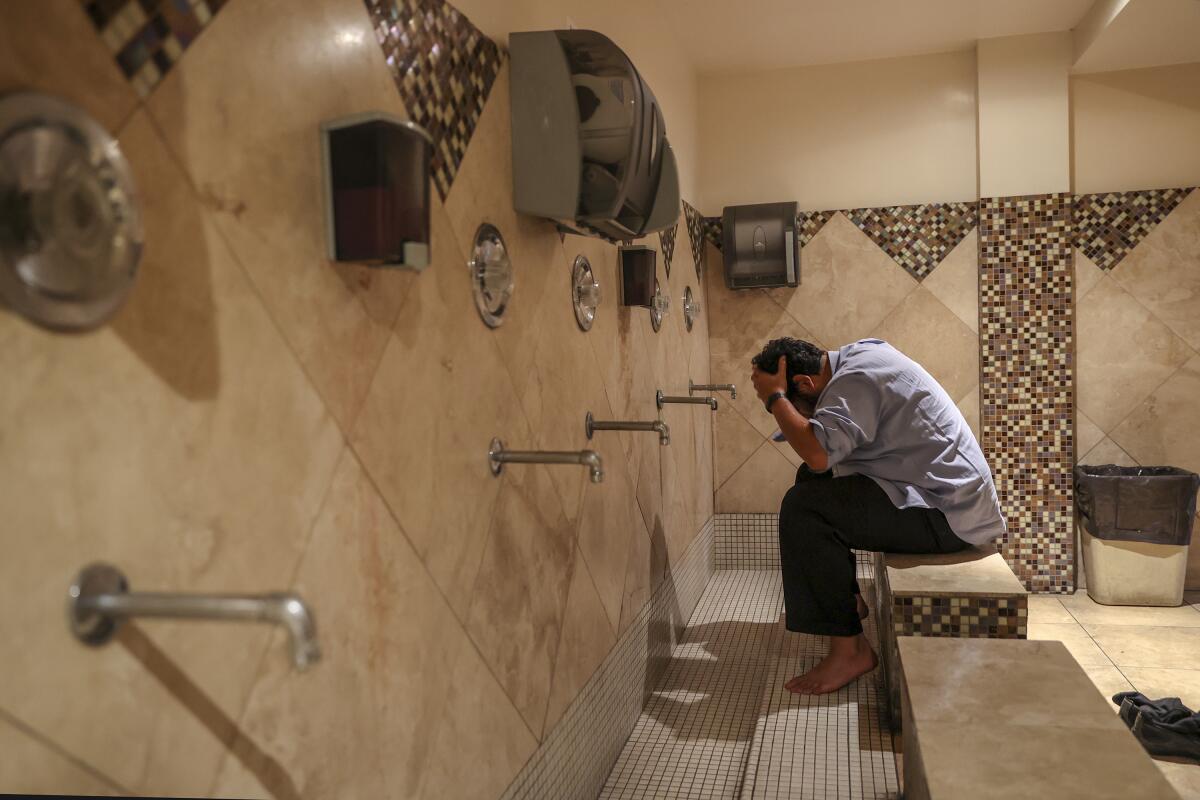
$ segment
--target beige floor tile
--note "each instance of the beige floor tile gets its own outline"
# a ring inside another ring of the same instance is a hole
[[[1073,595],[1063,595],[1061,603],[1080,624],[1088,624],[1179,627],[1200,627],[1200,611],[1187,604],[1177,607],[1119,606],[1102,605],[1093,600],[1084,592],[1078,592]]]
[[[1200,800],[1200,765],[1188,763],[1173,762],[1155,759],[1155,763],[1177,792],[1182,800]]]
[[[1113,665],[1084,665],[1083,668],[1097,689],[1104,697],[1114,712],[1119,711],[1119,706],[1111,701],[1112,696],[1120,692],[1131,691],[1135,688],[1123,673]]]
[[[1086,666],[1101,665],[1111,665],[1111,661],[1089,636],[1082,626],[1074,623],[1029,623],[1028,628],[1028,640],[1052,640],[1062,642],[1080,665]]]
[[[344,430],[349,433],[369,387],[403,298],[418,276],[413,272],[331,263],[326,256],[325,220],[317,139],[320,122],[369,110],[407,117],[380,50],[365,7],[359,0],[311,0],[300,14],[287,0],[247,0],[229,4],[152,94],[148,106],[173,151],[200,190],[208,210],[253,281],[274,319]]]
[[[1119,625],[1101,625],[1085,624],[1084,628],[1093,638],[1103,651],[1119,668],[1132,667],[1144,667],[1190,669],[1200,663],[1200,628],[1166,627],[1150,627]]]
[[[1171,669],[1140,667],[1123,667],[1122,671],[1135,688],[1152,699],[1167,697],[1180,697],[1183,703],[1194,710],[1200,710],[1200,669]]]
[[[1028,599],[1028,623],[1072,623],[1076,621],[1063,606],[1058,597],[1039,595],[1031,595]]]

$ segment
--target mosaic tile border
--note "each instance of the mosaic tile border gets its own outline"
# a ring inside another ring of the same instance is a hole
[[[104,43],[114,55],[118,67],[141,97],[148,96],[221,9],[229,0],[79,0],[81,5]]]
[[[627,742],[651,693],[670,663],[673,651],[713,574],[713,521],[711,517],[630,625],[542,743],[502,796],[502,800],[596,800]]]
[[[1160,223],[1193,191],[1194,187],[1188,187],[1077,195],[1075,199],[1074,218],[1074,244],[1101,269],[1112,270]]]
[[[896,635],[950,637],[1026,638],[1028,617],[1026,597],[975,597],[931,596],[893,596],[892,629]]]
[[[964,202],[952,202],[917,205],[850,209],[843,212],[847,218],[915,279],[922,282],[941,262],[977,225],[977,204]]]
[[[689,236],[696,273],[698,277],[702,277],[703,267],[704,232],[704,216],[686,201],[682,201],[685,223]]]
[[[670,275],[675,247],[678,226],[678,222],[669,228],[659,232],[659,238],[660,248],[662,252],[665,270],[668,278]]]
[[[1000,502],[1010,528],[1000,549],[1016,574],[1032,592],[1069,592],[1074,590],[1073,488],[1071,476],[1074,447],[1074,278],[1071,195],[1065,193],[1019,197],[987,198],[980,201],[979,233],[981,382],[981,443],[991,465]]]
[[[501,68],[503,57],[501,49],[455,8],[442,0],[363,0],[370,15],[377,41],[410,118],[431,134],[434,144],[431,168],[434,182],[442,199],[446,199],[491,90]]]
[[[806,246],[831,218],[839,212],[835,209],[826,211],[799,211],[797,217],[797,228],[799,235],[801,247]]]
[[[723,221],[721,217],[704,217],[702,224],[702,232],[704,239],[713,244],[718,251],[723,251]]]

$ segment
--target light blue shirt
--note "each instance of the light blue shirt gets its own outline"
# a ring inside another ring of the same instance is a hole
[[[944,389],[918,364],[881,340],[867,339],[828,352],[832,377],[818,398],[809,424],[827,454],[834,476],[860,474],[874,479],[898,508],[923,507],[941,510],[956,536],[972,544],[983,544],[1003,535],[1006,529],[990,471],[979,445],[961,413]]]

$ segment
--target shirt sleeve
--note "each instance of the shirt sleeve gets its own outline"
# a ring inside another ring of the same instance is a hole
[[[836,376],[826,388],[810,421],[812,431],[826,453],[830,467],[842,462],[857,449],[871,443],[874,439],[879,426],[882,403],[878,384],[865,374],[856,372]]]

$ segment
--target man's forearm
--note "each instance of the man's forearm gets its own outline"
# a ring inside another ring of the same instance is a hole
[[[808,418],[794,407],[792,403],[781,398],[772,405],[771,411],[788,443],[799,456],[815,471],[822,472],[829,468],[827,455],[814,433]]]

